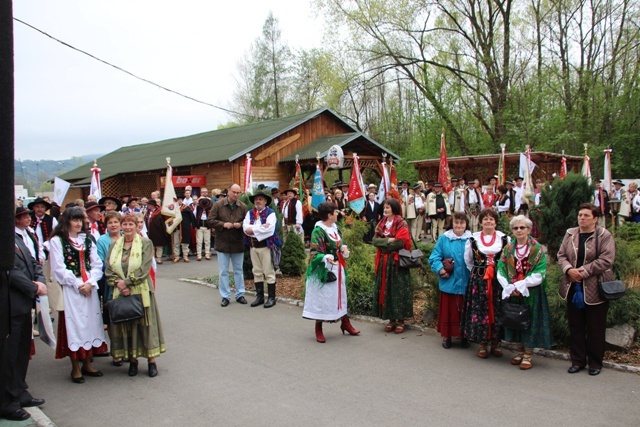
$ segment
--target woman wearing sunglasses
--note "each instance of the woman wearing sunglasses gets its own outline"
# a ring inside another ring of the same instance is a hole
[[[502,256],[498,264],[498,272],[497,277],[502,289],[502,299],[512,302],[522,302],[529,306],[531,316],[528,329],[520,331],[504,328],[505,340],[518,343],[518,351],[516,356],[511,359],[511,364],[519,366],[521,370],[527,370],[533,367],[532,360],[533,347],[548,349],[551,345],[551,334],[549,316],[549,310],[546,293],[547,285],[545,277],[547,268],[546,255],[537,241],[529,236],[533,225],[531,220],[521,214],[511,219],[510,226],[515,237],[515,242],[510,243],[503,249]]]

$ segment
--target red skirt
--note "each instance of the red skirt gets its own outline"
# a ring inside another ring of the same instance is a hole
[[[451,294],[440,292],[437,330],[441,335],[442,337],[447,338],[454,336],[462,336],[461,325],[461,319],[464,301],[463,299],[463,295]]]
[[[68,341],[66,331],[66,326],[64,314],[64,311],[58,311],[58,322],[57,339],[55,355],[55,359],[62,359],[68,356],[73,360],[83,360],[88,357],[93,357],[93,354],[101,354],[107,352],[108,350],[107,344],[103,342],[101,346],[97,347],[92,347],[91,349],[87,350],[81,347],[76,351],[71,351],[68,347]]]

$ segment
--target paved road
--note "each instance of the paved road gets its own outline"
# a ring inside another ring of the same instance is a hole
[[[158,297],[168,351],[158,358],[159,376],[153,379],[146,376],[146,363],[141,360],[139,377],[127,377],[127,365],[120,368],[111,366],[107,358],[96,359],[95,366],[104,371],[104,378],[87,378],[84,385],[71,384],[69,361],[53,360],[53,350],[37,342],[37,354],[30,367],[28,382],[33,395],[48,400],[42,409],[58,426],[233,426],[417,426],[582,425],[637,426],[640,419],[640,379],[638,375],[605,369],[600,376],[591,377],[585,372],[573,375],[566,374],[568,362],[535,357],[533,370],[525,372],[509,365],[509,358],[480,360],[473,349],[452,348],[444,351],[436,334],[411,331],[401,335],[385,334],[379,324],[364,322],[353,322],[363,332],[359,337],[341,336],[338,325],[325,325],[327,344],[315,343],[312,322],[301,318],[301,308],[281,303],[269,310],[240,305],[234,302],[227,308],[220,308],[218,290],[178,281],[178,278],[201,277],[214,272],[215,261],[160,266]]]

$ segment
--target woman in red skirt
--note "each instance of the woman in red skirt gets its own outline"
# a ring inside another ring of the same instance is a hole
[[[442,346],[446,349],[450,349],[452,342],[452,336],[462,337],[461,346],[467,348],[470,344],[463,336],[460,326],[463,307],[463,298],[469,279],[470,272],[466,267],[464,260],[465,245],[471,234],[468,228],[468,219],[464,213],[456,212],[453,216],[453,227],[440,236],[429,258],[429,263],[433,272],[439,275],[439,286],[440,292],[437,329],[443,338]]]

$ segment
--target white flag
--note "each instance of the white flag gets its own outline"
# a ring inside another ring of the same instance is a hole
[[[102,170],[96,167],[93,167],[91,170],[92,175],[91,176],[90,196],[91,195],[95,196],[97,200],[103,199],[102,198],[100,179],[100,171]]]
[[[53,201],[57,203],[60,206],[62,206],[65,197],[70,187],[70,183],[62,179],[55,177],[54,182],[54,194]]]
[[[167,233],[171,235],[182,221],[182,215],[178,203],[172,179],[172,168],[168,163],[165,181],[165,189],[162,204],[161,214],[166,217],[165,224]]]

